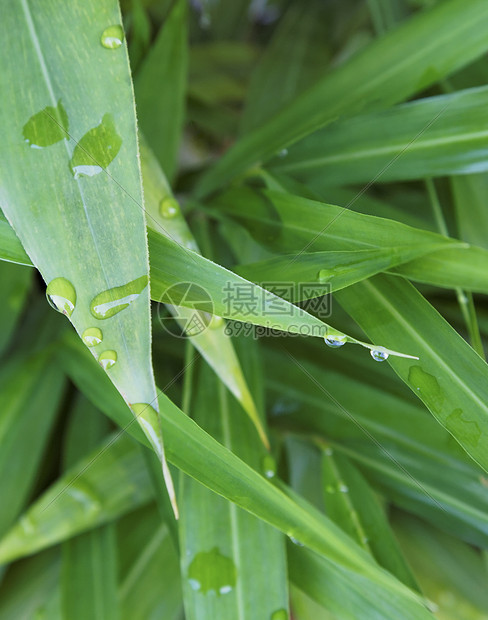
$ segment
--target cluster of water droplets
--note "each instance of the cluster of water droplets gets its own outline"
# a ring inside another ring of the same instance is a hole
[[[144,275],[124,285],[105,290],[94,297],[90,304],[90,311],[93,317],[98,320],[106,320],[121,312],[137,299],[148,284],[148,277]],[[55,310],[70,318],[75,309],[77,298],[75,287],[67,278],[59,277],[50,281],[46,290],[46,296],[49,303]],[[82,334],[82,340],[87,347],[93,348],[103,343],[103,331],[98,327],[93,326],[85,329]],[[99,353],[97,359],[102,368],[107,371],[114,367],[118,359],[117,352],[111,349],[106,349]]]
[[[327,335],[327,333],[324,337],[324,341],[326,345],[332,348],[339,348],[345,345],[348,340],[347,336],[343,335],[333,334],[335,335]],[[389,356],[388,352],[382,348],[378,347],[377,349],[371,349],[370,352],[371,356],[375,361],[380,362],[385,361]]]

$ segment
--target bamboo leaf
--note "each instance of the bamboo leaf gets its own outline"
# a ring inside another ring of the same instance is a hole
[[[149,313],[148,262],[133,100],[127,55],[118,6],[114,0],[89,5],[73,13],[72,7],[58,0],[53,0],[41,11],[34,11],[28,0],[8,4],[4,15],[5,43],[11,52],[3,58],[1,81],[3,89],[13,88],[19,94],[28,83],[30,98],[11,96],[2,108],[6,129],[4,146],[0,151],[2,193],[0,199],[4,211],[30,257],[48,285],[47,293],[54,307],[67,315],[80,336],[88,329],[98,329],[98,344],[90,348],[97,359],[103,354],[103,365],[129,405],[151,404],[156,398],[151,362]],[[157,419],[149,417],[149,408],[140,421],[164,465],[164,456]]]
[[[341,304],[373,339],[389,337],[398,346],[407,342],[414,342],[420,358],[419,362],[398,364],[394,360],[390,362],[396,373],[425,404],[434,416],[455,438],[472,458],[486,471],[488,467],[486,452],[488,417],[486,388],[488,373],[488,366],[474,351],[444,320],[413,286],[404,281],[386,276],[377,277],[344,290],[337,294]],[[389,327],[388,317],[395,316],[395,326],[393,330]],[[368,311],[371,307],[375,307],[375,316]],[[378,315],[382,315],[382,321],[377,320]]]
[[[0,374],[0,440],[2,448],[0,452],[0,492],[3,502],[0,518],[0,533],[3,535],[24,508],[35,483],[42,456],[57,416],[65,387],[63,374],[54,362],[51,355],[45,353],[27,357],[23,354],[16,357],[2,367]]]
[[[326,75],[312,87],[277,114],[265,125],[245,136],[202,178],[197,193],[200,198],[211,193],[233,178],[260,162],[265,161],[294,142],[341,117],[350,116],[377,108],[385,108],[405,99],[436,82],[475,59],[486,51],[487,45],[484,33],[488,20],[488,8],[483,0],[475,0],[467,6],[462,0],[448,0],[416,16],[371,44],[347,63]],[[431,36],[434,31],[439,36]]]
[[[136,75],[134,87],[140,126],[168,178],[173,178],[176,167],[176,162],[183,124],[188,60],[187,41],[187,8],[185,0],[176,0],[163,24],[155,42]]]
[[[368,184],[373,178],[377,182],[383,182],[479,172],[485,170],[488,136],[479,128],[487,123],[486,107],[488,102],[488,88],[482,87],[444,95],[422,99],[383,111],[342,121],[312,135],[291,148],[286,157],[271,163],[272,169],[279,173],[291,174],[306,182],[311,181],[315,187],[325,180],[328,185]]]
[[[201,315],[209,329],[204,329],[193,336],[191,330],[186,333],[192,343],[242,405],[252,420],[265,445],[269,445],[259,418],[254,401],[247,385],[230,337],[226,333],[225,322],[217,316],[213,318]],[[148,226],[156,231],[161,232],[190,251],[199,252],[197,244],[172,193],[164,174],[148,146],[141,139],[141,157],[144,185],[144,192],[148,217]],[[173,310],[173,314],[180,319],[180,324],[184,328],[192,324],[195,310],[179,307]]]
[[[61,603],[65,616],[74,620],[87,618],[115,620],[119,617],[117,594],[117,568],[115,540],[115,530],[113,524],[105,524],[65,542],[62,549],[61,588]],[[100,416],[98,411],[85,398],[79,398],[73,409],[65,440],[64,460],[67,467],[74,466],[78,460],[94,449],[107,432],[108,428],[107,420]]]
[[[286,613],[287,604],[286,565],[285,550],[283,538],[276,530],[205,488],[196,481],[189,478],[183,478],[180,498],[181,510],[180,533],[182,546],[187,552],[182,558],[182,570],[184,589],[185,610],[188,618],[229,618],[254,619],[258,608],[262,617],[271,617],[276,612]],[[261,468],[267,452],[254,441],[252,428],[240,409],[233,407],[227,396],[206,368],[202,367],[193,409],[195,420],[214,437],[257,469]],[[218,396],[217,408],[215,408],[215,392]]]

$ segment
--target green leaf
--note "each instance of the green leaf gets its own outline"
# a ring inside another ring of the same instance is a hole
[[[445,95],[423,99],[371,114],[341,121],[308,137],[290,149],[286,157],[271,163],[272,169],[280,173],[290,174],[312,184],[345,185],[357,183],[384,182],[478,172],[485,170],[488,145],[488,134],[479,129],[486,123],[486,109],[488,102],[488,87],[482,87]]]
[[[0,358],[8,346],[12,341],[12,337],[20,318],[21,312],[23,311],[27,295],[32,284],[32,278],[33,274],[32,270],[24,269],[18,265],[0,262],[0,280],[2,283],[2,290],[3,302],[0,308],[0,323],[2,330],[0,333]]]
[[[326,513],[343,529],[373,553],[379,563],[413,589],[418,589],[416,582],[399,548],[384,512],[368,483],[347,457],[340,454],[334,454],[331,448],[324,447],[322,451],[323,477],[323,482],[325,489],[325,503]]]
[[[120,434],[112,436],[94,451],[79,461],[65,474],[56,481],[35,501],[21,518],[0,542],[0,564],[29,554],[69,538],[77,534],[108,522],[131,510],[149,501],[152,497],[153,490],[139,447],[133,440]]]
[[[187,335],[192,343],[244,408],[252,420],[264,444],[269,445],[257,412],[256,407],[244,377],[230,337],[226,334],[225,323],[218,317],[211,318],[209,323],[209,316],[200,315],[200,317],[209,328],[193,335],[187,331]],[[157,232],[161,232],[190,251],[187,255],[192,256],[191,251],[199,252],[197,244],[188,226],[177,202],[173,197],[168,183],[164,174],[144,140],[141,140],[141,161],[143,173],[145,202],[148,216],[148,226]],[[182,327],[191,325],[196,311],[187,308],[168,306]]]
[[[465,289],[488,293],[487,250],[475,246],[455,247],[456,241],[428,231],[410,227],[393,220],[357,213],[349,208],[354,200],[343,207],[329,205],[318,201],[280,192],[265,190],[257,192],[246,187],[227,191],[214,200],[212,204],[245,226],[257,241],[266,247],[279,252],[293,253],[359,250],[409,245],[446,243],[446,248],[394,268],[392,272],[422,282],[450,288],[458,286],[461,280]]]
[[[427,596],[438,608],[438,616],[451,619],[464,618],[468,620],[481,620],[485,618],[488,605],[488,597],[485,586],[487,574],[486,565],[479,550],[473,548],[407,514],[394,514],[394,527],[400,543]]]
[[[185,0],[177,0],[173,5],[161,28],[156,40],[137,73],[134,84],[137,108],[140,126],[166,174],[170,179],[174,176],[178,151],[183,125],[188,61],[187,38],[187,4]]]
[[[425,414],[424,407],[408,389],[396,384],[389,368],[358,357],[353,351],[341,350],[340,354],[332,352],[333,360],[323,359],[319,365],[302,357],[294,358],[298,363],[289,368],[281,365],[282,352],[268,352],[265,358],[270,404],[274,425],[286,431],[293,430],[323,437],[332,445],[334,450],[351,458],[366,476],[389,500],[469,542],[481,546],[488,544],[488,495],[485,479],[478,468],[444,428],[433,418]]]
[[[324,558],[312,553],[306,549],[298,548],[290,544],[288,548],[290,577],[294,584],[314,600],[333,613],[333,617],[343,620],[355,620],[360,617],[369,620],[396,618],[403,620],[421,620],[435,617],[425,607],[409,605],[404,602],[400,603],[385,590],[377,588],[342,569],[338,569]]]
[[[241,123],[241,134],[244,135],[267,121],[287,103],[314,83],[323,74],[323,66],[329,59],[330,54],[329,47],[330,43],[326,36],[326,23],[324,9],[320,2],[308,0],[290,5],[278,23],[272,39],[265,49],[256,68],[253,72],[247,91],[246,100]],[[273,92],[273,97],[268,96]]]
[[[0,514],[0,534],[3,535],[24,508],[35,483],[43,454],[58,413],[65,386],[64,376],[49,354],[40,354],[27,357],[23,353],[2,366],[0,376],[0,491],[3,505]]]
[[[414,246],[400,246],[368,250],[311,252],[298,255],[287,254],[254,263],[236,266],[235,269],[238,274],[254,282],[269,282],[278,283],[282,281],[290,292],[290,300],[295,302],[339,290],[376,274],[434,251],[447,245],[443,240],[436,244],[418,244]],[[307,289],[302,285],[309,283]]]
[[[395,592],[402,598],[412,599],[413,594],[386,573],[375,566],[371,559],[336,526],[306,503],[296,503],[206,433],[161,393],[160,404],[163,412],[162,425],[167,437],[168,457],[172,463],[210,489],[275,527],[337,563],[365,575]],[[126,411],[119,395],[111,389],[107,378],[87,354],[76,358],[78,373],[76,382],[81,391],[90,399],[96,399],[97,407],[107,415],[120,423]],[[6,551],[7,544],[4,540],[0,545],[0,555]],[[101,392],[106,396],[104,400],[97,397]],[[74,365],[66,370],[71,373]],[[132,432],[129,425],[127,431]]]
[[[437,420],[450,432],[466,451],[483,469],[488,470],[487,446],[488,438],[488,395],[487,388],[488,366],[461,337],[445,321],[414,287],[403,280],[385,276],[378,276],[368,281],[361,283],[337,293],[339,302],[372,339],[388,339],[396,346],[412,346],[420,358],[418,362],[411,362],[391,360],[391,364],[396,373],[425,404]]]
[[[202,178],[197,191],[199,198],[208,195],[233,178],[260,162],[265,161],[294,142],[340,117],[351,116],[377,108],[386,108],[413,95],[472,61],[485,52],[488,44],[484,35],[488,22],[488,7],[483,0],[474,0],[467,6],[463,0],[446,0],[431,10],[421,13],[374,42],[344,65],[332,71],[290,104],[263,126],[244,137]]]
[[[265,523],[220,497],[190,478],[183,478],[180,490],[181,519],[180,524],[181,545],[187,552],[181,557],[186,618],[226,619],[230,618],[255,619],[257,608],[263,617],[270,618],[275,611],[287,608],[288,603],[285,547],[282,535]],[[226,393],[206,367],[201,369],[195,401],[191,409],[197,422],[214,437],[256,469],[262,469],[266,453],[255,441],[252,427],[240,408],[232,405]]]
[[[158,512],[152,505],[135,511],[124,517],[117,523],[120,572],[119,596],[123,620],[132,620],[138,617],[150,620],[161,618],[165,620],[180,620],[182,611],[181,582],[179,572],[178,557],[171,539],[168,528],[161,520]]]
[[[117,594],[117,571],[115,530],[113,524],[106,524],[79,535],[64,543],[62,549],[61,590],[61,602],[64,615],[74,620],[87,618],[115,620],[119,617]],[[65,463],[67,467],[75,465],[77,460],[94,449],[107,432],[109,424],[86,399],[80,397],[73,408],[65,440]]]
[[[20,94],[28,84],[30,97],[9,97],[1,112],[6,128],[0,158],[2,192],[0,199],[2,207],[32,261],[46,281],[52,303],[69,317],[79,335],[93,326],[101,330],[103,340],[91,350],[96,358],[106,351],[115,364],[104,364],[110,377],[129,404],[147,404],[157,400],[151,364],[149,313],[148,260],[132,88],[118,5],[114,0],[92,3],[77,12],[59,0],[54,0],[41,11],[34,11],[28,0],[8,4],[4,14],[5,44],[10,50],[2,65],[0,85]],[[164,465],[164,456],[157,419],[150,419],[138,418]],[[112,310],[104,314],[96,311],[95,300],[101,293]],[[109,317],[121,310],[113,321]]]
[[[16,620],[23,618],[47,617],[51,620],[63,620],[61,613],[59,592],[60,556],[59,549],[53,548],[17,563],[10,568],[0,588],[0,618],[7,620]]]

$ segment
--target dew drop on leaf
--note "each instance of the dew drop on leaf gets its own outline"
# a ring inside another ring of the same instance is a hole
[[[98,360],[100,364],[104,370],[108,370],[114,366],[117,360],[117,355],[116,351],[112,350],[106,350],[100,354]]]
[[[90,311],[95,318],[100,320],[107,319],[113,316],[126,308],[135,301],[146,287],[148,282],[148,276],[144,275],[124,285],[103,291],[94,297],[90,304]]]
[[[124,39],[124,32],[122,26],[116,24],[106,28],[103,32],[101,36],[101,42],[102,46],[108,49],[116,49],[120,47]]]
[[[273,612],[270,617],[270,620],[288,620],[289,616],[287,611],[284,609],[280,609]]]
[[[162,199],[159,206],[159,210],[161,217],[167,219],[171,219],[179,215],[180,211],[178,203],[174,198],[170,197],[165,197],[167,198]]]
[[[209,326],[211,329],[216,329],[220,327],[224,324],[224,319],[221,317],[217,315],[213,315],[210,321]]]
[[[122,144],[122,139],[116,130],[113,118],[111,114],[105,114],[99,124],[88,131],[84,135],[76,145],[70,163],[70,169],[75,179],[82,177],[92,177],[99,174],[114,160],[118,153]]]
[[[346,336],[325,336],[324,339],[326,345],[332,348],[337,348],[342,346],[346,344],[347,338]]]
[[[266,454],[262,459],[261,466],[264,474],[266,478],[271,479],[276,475],[276,463],[274,459],[270,454]]]
[[[212,592],[219,596],[229,593],[235,587],[236,581],[236,568],[232,559],[222,554],[216,546],[210,551],[197,553],[191,563],[188,570],[188,577],[190,585],[193,590],[206,594]]]
[[[384,361],[389,358],[389,354],[383,351],[379,350],[370,350],[370,353],[372,357],[375,361],[380,362]]]
[[[63,277],[59,277],[52,280],[48,285],[46,291],[46,296],[49,303],[55,310],[69,317],[71,316],[76,304],[76,292],[74,287],[70,281]]]
[[[94,327],[92,328],[88,328],[83,332],[82,337],[83,342],[89,347],[93,347],[101,343],[103,339],[102,331],[98,328]]]
[[[68,132],[69,128],[68,116],[60,100],[59,99],[57,107],[48,106],[31,117],[23,127],[23,136],[25,141],[30,147],[39,149],[45,147],[50,146],[60,141],[65,138],[69,138]]]

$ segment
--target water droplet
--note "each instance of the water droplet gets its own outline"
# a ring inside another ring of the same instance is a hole
[[[361,539],[363,544],[365,544],[365,545],[369,542],[369,538],[367,536],[363,536]]]
[[[223,318],[217,315],[213,315],[210,322],[209,327],[212,329],[216,329],[222,326],[225,322]]]
[[[324,338],[326,345],[333,348],[337,348],[343,346],[347,341],[347,337],[345,336],[336,335],[332,336],[327,336],[327,334]]]
[[[98,328],[94,327],[92,328],[88,328],[83,332],[82,337],[83,342],[89,347],[93,347],[101,343],[103,339],[102,331]]]
[[[459,439],[463,440],[471,445],[471,446],[476,447],[481,436],[481,430],[477,422],[466,418],[462,409],[456,407],[446,419],[446,428],[452,432]]]
[[[329,447],[327,447],[326,449],[325,447],[324,454],[327,456],[332,456],[333,454],[333,449]]]
[[[384,361],[389,358],[389,354],[388,353],[382,350],[370,350],[370,353],[372,357],[375,361],[380,362]]]
[[[326,269],[322,269],[318,272],[317,276],[317,280],[321,283],[327,283],[333,279],[334,275],[331,270]]]
[[[91,177],[101,173],[114,159],[118,153],[122,143],[122,139],[116,130],[113,118],[111,114],[105,114],[102,119],[99,125],[89,130],[81,139],[75,147],[72,158],[70,162],[70,169],[76,180],[84,176]]]
[[[347,493],[349,490],[347,486],[345,484],[341,483],[340,483],[338,487],[339,491],[342,493]]]
[[[278,153],[278,157],[283,158],[287,156],[288,154],[288,149],[286,148],[282,148]]]
[[[159,206],[159,211],[161,216],[166,219],[172,219],[180,214],[180,209],[177,201],[173,198],[168,196],[162,199]]]
[[[115,49],[120,47],[124,39],[124,33],[123,29],[121,25],[116,24],[106,28],[103,32],[101,36],[101,43],[105,48],[110,49]]]
[[[234,563],[231,558],[222,554],[216,546],[210,551],[197,553],[189,566],[188,573],[189,583],[193,590],[206,594],[213,591],[217,596],[227,594],[235,587],[236,581],[236,568]]]
[[[90,309],[93,316],[99,320],[108,319],[126,308],[139,297],[142,291],[146,288],[149,278],[145,275],[124,285],[106,290],[94,297],[90,305]]]
[[[74,287],[68,279],[60,277],[52,280],[48,285],[46,291],[46,296],[49,303],[55,310],[66,315],[67,317],[71,316],[76,304],[76,292]]]
[[[98,361],[104,370],[108,370],[114,366],[117,360],[117,355],[116,351],[112,350],[106,350],[99,355]]]
[[[300,547],[301,547],[305,546],[296,538],[292,535],[289,535],[290,541],[294,544]]]
[[[19,519],[19,524],[23,531],[26,536],[30,536],[36,532],[37,526],[35,521],[31,515],[27,513]]]
[[[421,397],[429,406],[432,410],[437,412],[441,409],[445,399],[445,397],[437,380],[434,376],[426,372],[418,365],[414,365],[409,368],[408,382],[414,387]]]
[[[274,459],[270,454],[266,454],[262,459],[261,466],[264,474],[266,478],[271,479],[276,475],[276,463]]]
[[[280,609],[272,613],[270,617],[270,620],[288,620],[289,618],[288,612],[284,609]]]
[[[99,512],[102,507],[102,503],[98,494],[89,483],[79,477],[78,479],[67,486],[65,493],[73,499],[76,503],[80,505],[86,514],[91,514]]]
[[[56,107],[48,106],[30,118],[23,128],[23,136],[26,142],[30,147],[39,149],[45,147],[50,146],[60,141],[65,138],[69,138],[67,133],[69,129],[69,123],[67,114],[60,99]]]

